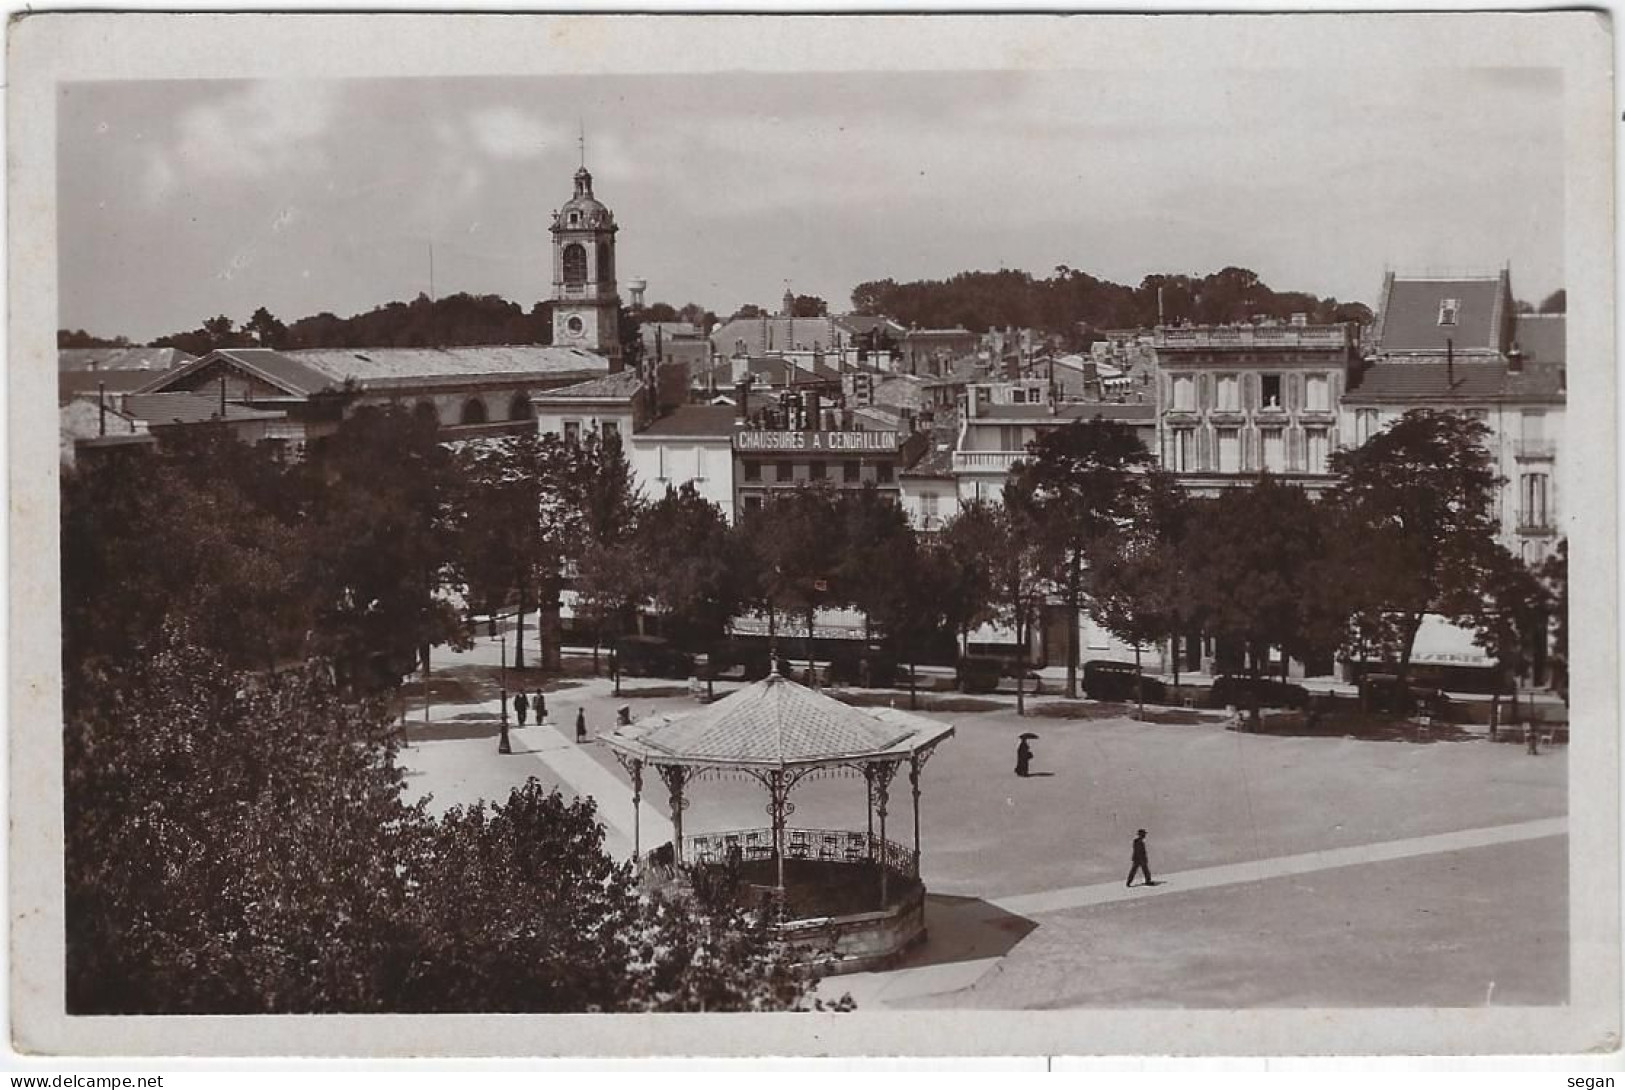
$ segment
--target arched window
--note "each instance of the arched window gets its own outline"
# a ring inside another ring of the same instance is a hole
[[[513,396],[510,404],[509,415],[509,420],[525,420],[533,418],[533,409],[528,393],[521,392]]]
[[[476,424],[483,424],[487,422],[487,412],[484,402],[478,398],[473,398],[464,403],[461,414],[461,423],[465,425]]]
[[[570,243],[564,248],[562,260],[564,283],[569,284],[584,284],[587,278],[587,253],[585,247],[578,243]]]
[[[414,409],[414,416],[421,423],[436,427],[439,426],[440,421],[438,409],[434,402],[425,400],[418,402]]]

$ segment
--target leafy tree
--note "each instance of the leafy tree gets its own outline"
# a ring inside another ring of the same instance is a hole
[[[737,529],[749,555],[748,565],[753,577],[747,600],[766,609],[769,617],[770,641],[777,643],[777,615],[780,610],[799,611],[805,619],[809,670],[812,657],[812,628],[818,604],[841,599],[830,583],[842,552],[841,521],[833,489],[824,483],[772,494],[762,507],[746,512]]]
[[[281,348],[286,346],[288,338],[288,328],[263,306],[256,309],[250,319],[243,327],[243,333],[252,338],[254,343],[262,347]]]
[[[1401,689],[1407,681],[1414,641],[1425,613],[1455,613],[1454,604],[1482,599],[1478,577],[1495,537],[1494,494],[1501,481],[1494,469],[1486,425],[1464,414],[1417,408],[1358,448],[1333,453],[1330,466],[1340,479],[1327,498],[1349,520],[1344,584],[1361,590],[1353,612],[1357,634],[1362,642],[1397,657]]]
[[[870,485],[859,491],[838,493],[834,500],[835,508],[841,520],[840,539],[845,544],[832,558],[834,582],[841,601],[861,611],[871,620],[880,612],[893,588],[889,585],[897,570],[890,561],[897,552],[913,556],[914,534],[901,507]]]
[[[942,630],[947,620],[955,575],[945,546],[924,544],[911,532],[890,539],[888,547],[872,556],[878,591],[866,608],[866,614],[880,625],[897,659],[909,666],[910,708],[918,708],[917,671],[921,650]]]
[[[991,563],[1002,547],[999,507],[986,502],[965,502],[942,530],[941,539],[945,552],[942,559],[946,566],[951,588],[947,600],[949,610],[948,623],[955,629],[963,652],[970,629],[994,619],[997,608],[997,589]]]
[[[589,624],[594,635],[593,669],[597,672],[599,647],[605,644],[614,647],[619,636],[626,634],[629,620],[646,600],[655,574],[647,568],[640,552],[631,541],[604,544],[589,541],[577,563],[576,591],[578,615]],[[617,695],[619,691],[620,673],[617,668],[614,672]]]
[[[1273,647],[1301,658],[1336,647],[1335,630],[1315,616],[1322,607],[1321,593],[1333,574],[1325,565],[1331,547],[1321,510],[1301,488],[1283,484],[1266,474],[1249,487],[1229,490],[1219,497],[1198,504],[1184,548],[1189,587],[1207,633],[1246,648],[1249,674],[1256,681],[1262,677]],[[1255,730],[1260,720],[1256,684],[1249,713]],[[1332,632],[1330,647],[1316,647],[1314,643],[1328,639]]]
[[[791,316],[801,318],[814,318],[827,316],[828,306],[826,301],[820,297],[809,295],[798,295],[794,296],[792,301]]]
[[[1146,487],[1137,498],[1137,508],[1128,524],[1101,538],[1090,559],[1090,595],[1092,616],[1112,633],[1134,646],[1138,670],[1142,645],[1168,640],[1173,644],[1174,676],[1178,684],[1178,640],[1192,623],[1195,611],[1187,566],[1189,558],[1186,542],[1191,518],[1191,505],[1186,493],[1168,473],[1156,469],[1146,476]],[[1143,717],[1143,686],[1137,677],[1137,699]]]
[[[1550,618],[1552,644],[1550,650],[1550,667],[1553,673],[1555,685],[1566,704],[1568,700],[1568,630],[1568,547],[1566,538],[1559,541],[1556,549],[1540,566],[1538,574],[1544,593],[1544,607]]]
[[[110,339],[102,338],[88,333],[82,329],[72,331],[60,329],[57,332],[57,345],[59,349],[117,347],[128,347],[130,343],[127,337],[120,335]]]
[[[1080,651],[1077,617],[1084,604],[1084,571],[1089,552],[1096,541],[1119,528],[1133,512],[1144,485],[1140,469],[1150,463],[1150,456],[1132,430],[1114,421],[1093,420],[1075,422],[1042,434],[1027,445],[1028,456],[1013,467],[1005,502],[1026,514],[1053,562],[1051,577],[1060,588],[1068,610],[1067,695],[1077,697],[1077,673]]]
[[[343,683],[365,693],[392,688],[438,644],[467,645],[455,608],[438,592],[455,581],[453,567],[456,557],[455,477],[451,454],[439,442],[434,426],[403,409],[364,407],[344,422],[336,434],[314,451],[309,463],[309,581],[320,592],[316,644],[333,662]]]
[[[347,703],[321,664],[283,675],[274,686],[226,667],[174,628],[154,654],[103,686],[68,723],[64,744],[67,1007],[72,1014],[380,1013],[387,1012],[763,1010],[799,1006],[808,982],[774,941],[728,904],[704,895],[675,904],[637,888],[627,867],[603,854],[603,831],[590,801],[568,802],[530,780],[503,804],[452,809],[441,821],[403,801],[388,715],[380,705]]]
[[[1526,672],[1539,651],[1545,635],[1547,592],[1538,575],[1498,542],[1484,551],[1477,579],[1481,597],[1460,601],[1452,620],[1473,629],[1475,642],[1497,661],[1492,698],[1491,723],[1499,723],[1499,702],[1505,682],[1511,681],[1512,716],[1518,715],[1518,679]]]
[[[1029,507],[1015,500],[1013,483],[1005,485],[1003,506],[980,501],[965,504],[945,529],[943,551],[940,558],[945,585],[951,588],[944,621],[958,626],[962,641],[972,626],[989,621],[1011,626],[1025,657],[1034,624],[1045,601],[1052,561]],[[1024,686],[1017,685],[1017,714],[1025,714]]]
[[[636,541],[645,571],[655,574],[647,591],[665,632],[676,645],[693,653],[707,648],[724,635],[729,621],[740,609],[745,591],[744,560],[738,556],[738,544],[718,506],[700,496],[692,483],[685,483],[680,490],[671,490],[644,510],[637,527]]]
[[[1559,289],[1543,300],[1539,307],[1539,312],[1543,314],[1562,314],[1566,312],[1566,289]]]
[[[729,320],[756,318],[765,316],[767,312],[761,307],[752,303],[746,303],[739,307],[733,314]]]

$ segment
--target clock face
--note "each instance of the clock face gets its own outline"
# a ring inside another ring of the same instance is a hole
[[[580,335],[584,329],[584,324],[582,320],[579,316],[571,316],[566,323],[566,328],[571,334]]]

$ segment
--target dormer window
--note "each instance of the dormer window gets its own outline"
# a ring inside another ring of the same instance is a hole
[[[1454,298],[1441,299],[1438,318],[1438,325],[1442,327],[1453,327],[1457,325],[1457,318],[1460,306],[1459,300]]]
[[[571,226],[580,226],[580,213],[576,211],[572,211],[569,215],[569,222]]]

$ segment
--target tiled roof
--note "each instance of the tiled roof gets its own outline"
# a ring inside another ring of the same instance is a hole
[[[952,733],[952,728],[927,718],[889,709],[855,708],[773,673],[700,710],[679,716],[655,715],[600,737],[613,747],[658,762],[665,758],[675,763],[776,768],[800,765],[838,764],[844,761],[912,749],[934,742]]]
[[[636,371],[620,371],[580,383],[551,390],[535,396],[534,401],[548,400],[556,398],[610,400],[631,399],[642,389],[642,381]]]
[[[136,346],[138,347],[69,349],[59,349],[59,371],[95,370],[100,371],[161,371],[185,364],[196,357],[174,348]]]
[[[659,437],[663,436],[686,437],[731,437],[737,412],[733,406],[686,405],[678,407],[670,413],[656,420],[634,436],[634,441],[641,436]]]
[[[925,384],[929,387],[955,386],[977,381],[987,375],[983,362],[974,355],[969,355],[960,358],[952,363],[947,371],[939,377],[926,379]]]
[[[1442,359],[1378,362],[1365,370],[1356,385],[1343,396],[1346,403],[1451,401],[1466,402],[1539,400],[1562,400],[1564,396],[1561,370],[1554,366],[1526,365],[1520,372],[1511,373],[1505,362],[1457,359],[1452,366]]]
[[[58,382],[59,404],[65,404],[77,397],[89,396],[93,398],[97,395],[99,387],[105,389],[108,395],[133,392],[153,381],[155,376],[150,372],[138,371],[59,371]]]
[[[1506,273],[1493,277],[1435,279],[1388,277],[1380,306],[1376,347],[1380,353],[1444,353],[1448,339],[1457,353],[1502,350],[1501,333],[1508,291]],[[1459,303],[1454,326],[1440,326],[1441,304],[1449,298]]]
[[[104,417],[101,406],[93,400],[79,399],[59,407],[59,432],[63,440],[87,440],[115,436],[152,438],[144,422],[117,411],[109,404]],[[102,430],[105,418],[105,434]]]
[[[1566,316],[1559,314],[1524,314],[1518,316],[1514,337],[1517,345],[1527,359],[1555,363],[1566,362]]]
[[[733,319],[712,332],[711,341],[723,355],[734,355],[739,342],[744,342],[746,353],[753,354],[768,351],[790,351],[800,348],[809,350],[817,346],[828,348],[851,342],[851,334],[847,329],[839,327],[832,318],[811,318],[760,317]]]
[[[193,424],[219,420],[230,422],[284,419],[286,414],[278,411],[258,410],[228,402],[224,407],[224,414],[218,397],[190,392],[131,394],[123,399],[123,408],[126,414],[154,426],[178,424]]]
[[[957,411],[951,410],[936,417],[924,453],[914,464],[901,472],[901,476],[928,478],[952,478],[953,455],[959,432],[959,416]]]
[[[219,360],[254,375],[296,397],[306,397],[336,385],[329,376],[310,367],[290,355],[263,348],[234,348],[217,350],[163,374],[151,376],[142,388],[142,392],[160,392]]]
[[[862,336],[878,328],[895,339],[900,337],[908,331],[898,323],[889,318],[851,314],[834,317],[836,324],[854,336]]]
[[[334,384],[352,380],[365,387],[417,384],[429,379],[532,375],[548,377],[575,372],[607,372],[608,363],[604,357],[575,348],[544,345],[494,345],[444,348],[333,349],[304,350],[281,353],[286,357],[328,377]]]

